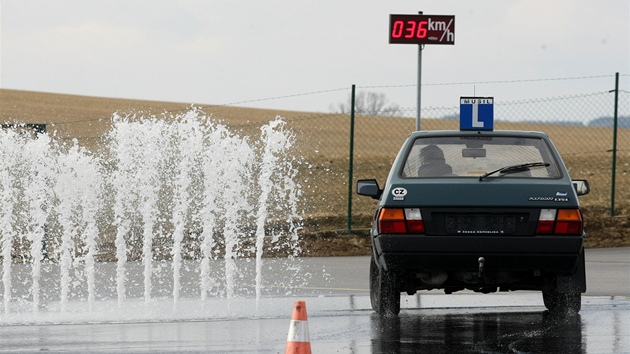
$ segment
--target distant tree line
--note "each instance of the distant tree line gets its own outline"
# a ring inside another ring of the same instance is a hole
[[[382,93],[361,91],[355,94],[355,113],[360,114],[366,114],[388,116],[392,116],[397,115],[400,110],[399,104],[393,103],[389,103],[386,95]],[[334,113],[347,114],[351,112],[351,95],[349,95],[347,101],[348,102],[341,102],[330,106],[330,110]]]
[[[609,116],[605,116],[594,119],[585,124],[582,121],[554,119],[556,120],[527,120],[527,123],[538,124],[551,124],[555,125],[576,126],[601,127],[614,127],[614,118]],[[630,128],[630,117],[622,116],[624,117],[618,117],[617,126],[619,128]],[[455,120],[459,120],[459,114],[450,114],[442,117],[442,119]]]
[[[614,117],[600,117],[589,122],[587,126],[604,127],[614,127]],[[618,117],[617,124],[617,128],[630,128],[630,117]]]
[[[400,111],[399,105],[395,103],[389,103],[384,93],[361,91],[355,94],[355,113],[385,116],[394,116],[399,115]],[[552,120],[528,120],[527,123],[540,124],[549,124],[571,126],[608,127],[614,127],[614,118],[609,116],[604,116],[592,120],[585,124],[581,121],[556,119]],[[347,101],[335,104],[331,104],[329,108],[332,113],[349,114],[351,111],[351,95],[348,95]],[[618,117],[617,128],[630,128],[630,116]],[[459,114],[450,114],[442,117],[442,119],[459,120]]]

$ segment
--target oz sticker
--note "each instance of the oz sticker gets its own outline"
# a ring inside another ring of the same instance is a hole
[[[393,200],[402,200],[406,199],[404,198],[407,194],[407,190],[406,189],[401,187],[397,187],[392,190]]]

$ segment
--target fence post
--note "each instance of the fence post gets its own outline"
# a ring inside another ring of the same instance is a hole
[[[618,119],[618,108],[619,74],[618,71],[615,75],[614,103],[613,128],[613,136],[612,159],[612,166],[611,189],[611,197],[610,216],[613,217],[615,216],[615,194],[616,172],[616,163],[617,141]]]
[[[354,139],[354,130],[355,108],[355,84],[352,85],[351,94],[350,121],[350,142],[349,153],[348,194],[348,204],[347,227],[347,232],[351,234],[352,228],[352,198],[353,176],[353,161]]]

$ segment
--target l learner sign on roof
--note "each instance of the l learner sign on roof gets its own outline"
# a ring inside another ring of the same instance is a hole
[[[493,130],[494,126],[493,105],[493,97],[460,97],[460,130]]]

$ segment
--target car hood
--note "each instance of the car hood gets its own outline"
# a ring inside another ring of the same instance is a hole
[[[436,180],[424,179],[410,182],[407,180],[386,185],[380,202],[381,206],[434,207],[537,207],[555,208],[578,207],[579,203],[574,189],[571,182],[565,179],[555,180],[536,180],[536,183],[532,183],[532,179],[498,178],[488,178],[481,181],[477,179],[444,179]]]

